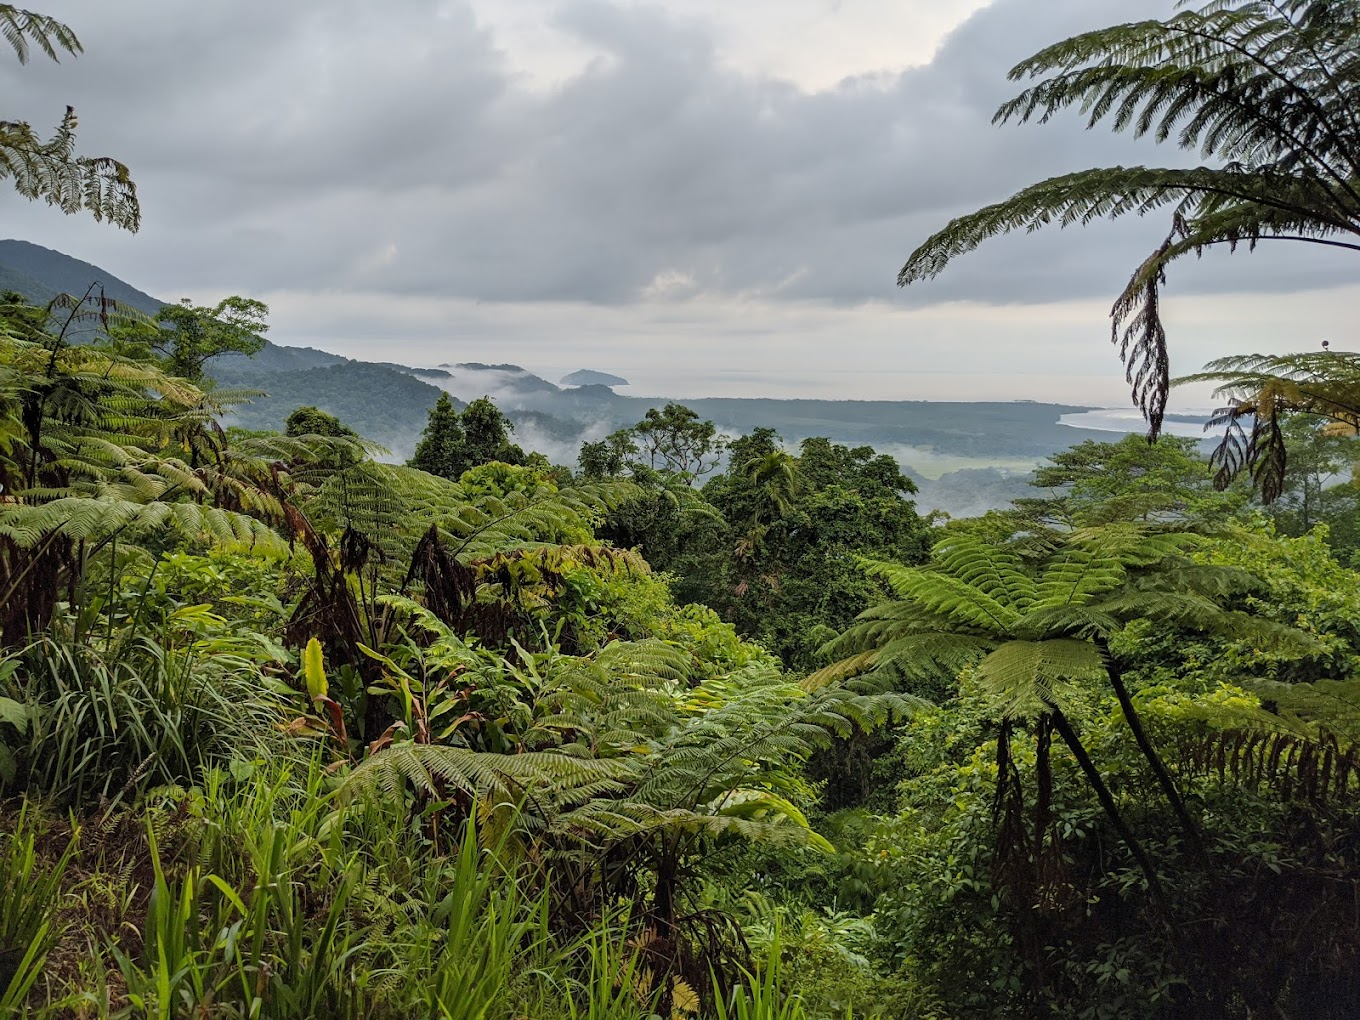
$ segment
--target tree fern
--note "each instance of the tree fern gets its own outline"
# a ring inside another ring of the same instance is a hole
[[[1284,492],[1287,453],[1282,425],[1285,416],[1296,413],[1331,421],[1343,434],[1354,434],[1360,426],[1360,355],[1348,352],[1325,352],[1275,356],[1243,355],[1213,361],[1201,372],[1177,379],[1174,385],[1215,383],[1215,398],[1227,400],[1205,426],[1225,430],[1210,458],[1216,468],[1215,485],[1223,489],[1242,474],[1249,477],[1268,505]]]
[[[1049,713],[1056,708],[1068,713],[1078,692],[1104,676],[1104,668],[1098,649],[1088,641],[1060,638],[1040,641],[1013,640],[1003,643],[979,662],[976,671],[978,685],[993,701],[995,711],[1001,719],[1034,719]]]
[[[68,213],[87,210],[97,218],[135,232],[141,224],[136,188],[125,165],[109,157],[83,157],[75,154],[76,114],[69,106],[51,138],[42,139],[27,122],[0,121],[0,176],[10,177],[19,193],[29,199],[41,199]],[[77,56],[83,49],[73,30],[56,19],[5,4],[0,6],[0,32],[21,63],[27,63],[33,46],[56,62],[60,51]]]
[[[1038,80],[998,109],[994,122],[1046,120],[1071,107],[1081,110],[1091,127],[1104,123],[1113,130],[1198,151],[1207,164],[1192,168],[1118,167],[1091,169],[1052,178],[949,224],[914,251],[898,275],[900,286],[933,277],[954,259],[998,234],[1171,209],[1171,229],[1164,242],[1136,269],[1112,310],[1112,338],[1126,365],[1134,400],[1148,419],[1154,438],[1160,431],[1171,380],[1160,301],[1167,268],[1178,259],[1216,245],[1255,247],[1262,240],[1294,240],[1360,252],[1360,120],[1354,113],[1360,91],[1360,7],[1353,0],[1217,0],[1198,10],[1183,10],[1164,21],[1145,20],[1078,35],[1042,50],[1011,69],[1011,80]]]
[[[224,445],[212,417],[227,403],[149,365],[134,362],[94,345],[70,345],[63,336],[34,340],[0,336],[0,434],[10,437],[0,450],[0,480],[4,495],[0,516],[0,629],[4,641],[18,641],[49,619],[62,587],[73,591],[88,559],[114,540],[130,544],[168,528],[193,541],[280,546],[281,541],[265,522],[282,523],[284,516],[267,471],[253,479],[221,455]],[[63,331],[81,315],[103,323],[124,313],[115,302],[71,298],[67,303]]]
[[[1298,651],[1312,647],[1312,640],[1300,631],[1223,608],[1218,598],[1248,583],[1240,572],[1190,564],[1185,554],[1197,545],[1195,536],[1170,533],[1156,526],[1124,524],[1075,531],[1057,544],[1047,543],[1033,559],[973,540],[938,545],[926,568],[905,568],[868,562],[865,567],[887,580],[901,600],[870,609],[844,634],[827,645],[823,652],[843,658],[808,678],[810,689],[866,671],[869,677],[901,678],[908,683],[932,672],[952,680],[964,666],[974,666],[978,685],[993,701],[994,715],[1004,726],[1016,719],[1038,719],[1041,734],[1052,724],[1076,756],[1115,826],[1128,833],[1068,717],[1077,692],[1108,679],[1138,746],[1176,814],[1192,847],[1201,848],[1199,833],[1166,766],[1145,729],[1108,640],[1131,620],[1153,620],[1165,625],[1239,635]]]

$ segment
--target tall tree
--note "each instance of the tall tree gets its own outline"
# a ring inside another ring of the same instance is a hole
[[[515,465],[523,464],[526,458],[523,449],[510,441],[515,426],[488,397],[481,397],[470,402],[461,414],[461,425],[464,436],[466,462],[463,469],[491,462],[500,462]]]
[[[429,420],[408,465],[444,478],[456,479],[461,472],[464,461],[464,435],[458,412],[447,393],[442,393],[430,412]]]
[[[582,474],[587,479],[616,478],[625,472],[637,454],[635,437],[632,429],[620,429],[597,441],[583,443],[577,460]]]
[[[857,555],[916,563],[928,547],[927,529],[910,498],[915,488],[893,460],[867,447],[849,448],[821,437],[804,440],[795,459],[783,453],[773,430],[762,429],[733,441],[727,470],[706,483],[701,493],[727,523],[726,540],[702,557],[670,569],[682,576],[676,588],[685,598],[707,603],[794,668],[811,668],[827,628],[841,629],[881,596],[882,585],[856,568]]]
[[[1112,309],[1112,337],[1126,365],[1134,400],[1148,419],[1153,437],[1160,433],[1170,380],[1166,335],[1159,307],[1167,267],[1184,256],[1219,244],[1231,250],[1269,240],[1292,240],[1360,252],[1360,15],[1360,0],[1215,0],[1198,10],[1184,10],[1163,21],[1145,20],[1078,35],[1044,49],[1011,69],[1011,80],[1040,79],[996,111],[995,122],[1045,120],[1070,107],[1079,107],[1092,127],[1105,121],[1113,130],[1199,150],[1206,163],[1192,168],[1108,167],[1069,173],[1028,187],[1008,199],[951,222],[913,252],[898,275],[900,286],[931,277],[991,236],[1058,223],[1063,226],[1172,208],[1170,233],[1134,272]]]
[[[74,109],[68,106],[51,139],[43,139],[27,121],[0,121],[0,177],[10,177],[18,193],[30,199],[41,199],[69,214],[83,210],[124,229],[136,231],[140,224],[140,209],[135,185],[125,164],[111,158],[78,156],[75,151],[77,120]],[[74,31],[56,18],[0,3],[0,32],[21,64],[26,64],[34,47],[56,62],[61,53],[77,56],[84,50]]]
[[[1116,442],[1085,441],[1055,455],[1035,470],[1032,485],[1051,491],[1047,497],[1015,499],[1015,504],[1022,513],[1044,523],[1070,527],[1088,526],[1122,520],[1161,521],[1217,521],[1241,509],[1245,502],[1244,492],[1222,493],[1215,491],[1210,463],[1198,451],[1195,439],[1164,435],[1151,444],[1140,436],[1130,435]]]
[[[673,476],[687,483],[693,483],[716,468],[726,445],[712,420],[701,420],[696,412],[687,406],[671,402],[661,409],[651,408],[638,423],[628,428],[617,430],[600,440],[583,444],[578,460],[583,474],[591,478],[616,477],[628,472],[641,481],[658,472]]]
[[[713,471],[724,448],[724,443],[712,421],[700,420],[696,412],[682,404],[668,403],[662,410],[649,409],[642,420],[632,429],[637,443],[653,469],[670,471],[694,480]]]
[[[429,420],[409,465],[451,480],[457,480],[467,469],[494,462],[523,466],[530,459],[520,447],[509,440],[515,426],[488,397],[479,398],[468,404],[460,415],[448,395],[444,392],[431,410]]]
[[[1302,415],[1290,415],[1282,425],[1289,457],[1282,497],[1274,508],[1277,522],[1284,523],[1287,534],[1303,534],[1318,524],[1333,520],[1339,508],[1344,507],[1348,517],[1355,512],[1355,488],[1351,475],[1360,461],[1360,443],[1354,435],[1338,434],[1336,430]]]
[[[120,354],[140,360],[154,360],[168,373],[197,383],[203,380],[205,366],[211,359],[226,355],[253,356],[264,348],[268,308],[263,302],[233,295],[212,306],[195,306],[187,297],[178,304],[162,306],[153,321],[133,322],[110,330],[110,345]]]

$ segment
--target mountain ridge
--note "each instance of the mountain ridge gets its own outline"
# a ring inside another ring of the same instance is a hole
[[[590,382],[563,388],[516,364],[468,361],[425,368],[347,358],[318,349],[270,344],[256,357],[224,356],[209,364],[208,373],[221,387],[267,393],[235,408],[227,423],[247,428],[280,430],[294,408],[310,404],[337,416],[400,459],[409,455],[442,391],[463,403],[484,395],[492,397],[517,426],[516,441],[561,463],[574,464],[581,444],[633,424],[668,398],[620,395],[596,376],[628,384],[621,377],[581,370],[562,382],[589,374]],[[1108,440],[1112,433],[1060,424],[1061,415],[1090,410],[1091,406],[1014,401],[957,402],[710,397],[680,400],[727,435],[745,434],[758,427],[773,427],[791,447],[814,435],[890,454],[923,485],[919,501],[929,507],[933,489],[946,509],[1004,504],[1032,466],[1050,454],[1085,439]],[[29,242],[12,239],[0,242],[0,288],[9,280],[30,300],[43,303],[61,291],[82,293],[96,279],[108,295],[153,316],[165,303],[95,265]]]
[[[35,294],[20,286],[6,287],[17,291],[36,304],[45,304],[58,294],[63,292],[79,296],[95,284],[102,285],[105,295],[148,315],[154,315],[166,302],[155,298],[97,266],[61,252],[27,241],[12,238],[0,240],[0,266],[44,292]]]
[[[566,375],[559,381],[560,385],[571,386],[594,385],[602,385],[611,387],[631,385],[628,380],[616,375],[589,369],[582,369]]]

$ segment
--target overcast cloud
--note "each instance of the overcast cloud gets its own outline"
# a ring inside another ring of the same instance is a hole
[[[274,306],[274,340],[411,363],[513,360],[551,377],[582,366],[620,372],[646,392],[691,396],[718,393],[924,398],[1031,397],[1098,403],[1121,400],[1121,375],[1104,340],[1109,299],[1167,227],[1153,220],[1003,239],[962,260],[938,281],[898,292],[894,275],[913,246],[949,219],[1053,173],[1094,165],[1183,161],[1186,155],[1083,129],[1076,117],[1043,126],[992,128],[991,111],[1012,92],[1004,71],[1039,46],[1076,31],[1168,10],[1162,0],[655,0],[287,0],[52,1],[44,9],[74,25],[88,50],[78,61],[2,68],[6,114],[49,125],[68,101],[81,113],[81,150],[114,154],[132,166],[143,197],[145,228],[133,237],[9,197],[4,232],[83,257],[164,298],[252,294]],[[1355,260],[1284,245],[1280,250],[1186,264],[1171,279],[1176,370],[1229,351],[1354,344]]]

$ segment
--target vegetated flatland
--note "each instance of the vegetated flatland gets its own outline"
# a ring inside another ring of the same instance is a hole
[[[505,370],[455,365],[447,379],[437,380],[423,370],[349,362],[297,370],[257,372],[245,359],[234,359],[212,369],[223,385],[256,387],[269,393],[236,411],[238,423],[251,428],[278,428],[292,409],[307,402],[336,415],[390,448],[398,456],[409,454],[441,389],[462,401],[488,394],[517,425],[519,442],[561,463],[572,464],[582,441],[633,423],[675,398],[623,395],[601,385],[561,388],[521,368],[508,384]],[[809,437],[824,436],[851,446],[871,445],[898,456],[903,465],[928,478],[969,466],[1025,470],[1044,456],[1083,439],[1108,439],[1108,431],[1074,428],[1060,424],[1061,416],[1093,410],[1088,406],[1021,402],[957,402],[744,398],[723,397],[679,400],[726,433],[739,436],[759,427],[774,428],[791,447]]]

